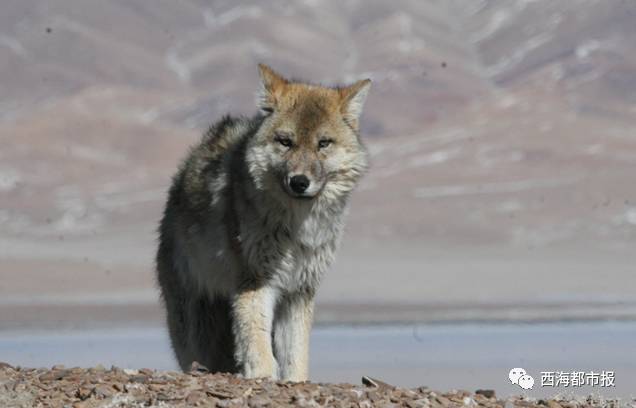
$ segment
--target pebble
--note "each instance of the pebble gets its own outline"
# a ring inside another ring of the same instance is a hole
[[[265,396],[251,396],[248,402],[250,407],[264,407],[271,406],[272,402],[271,399]]]
[[[477,406],[477,402],[472,398],[467,396],[463,398],[463,405],[466,406],[472,407]]]
[[[477,395],[481,395],[487,398],[495,398],[495,391],[493,390],[479,389],[475,391],[476,396]]]
[[[65,377],[69,372],[68,370],[59,370],[55,369],[55,370],[50,371],[43,374],[39,377],[40,381],[56,381],[61,379]]]
[[[148,382],[148,376],[144,375],[133,375],[129,377],[129,381],[132,382],[140,383],[144,383]]]
[[[77,396],[82,400],[84,400],[88,398],[92,395],[93,391],[94,388],[81,387],[78,391]]]
[[[103,384],[101,384],[96,386],[94,390],[94,394],[99,397],[104,398],[111,397],[114,393],[115,395],[115,391],[111,386]]]

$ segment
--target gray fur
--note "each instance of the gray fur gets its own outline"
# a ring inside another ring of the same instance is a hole
[[[158,280],[166,310],[171,342],[181,368],[187,370],[194,360],[214,371],[240,373],[249,377],[264,376],[289,380],[302,380],[307,378],[307,345],[313,310],[313,298],[324,273],[332,262],[342,234],[349,193],[366,168],[366,153],[355,132],[350,135],[354,148],[338,154],[324,165],[325,185],[317,196],[310,200],[291,197],[278,182],[276,161],[264,140],[271,127],[272,116],[258,115],[252,118],[225,117],[208,131],[199,145],[193,148],[174,178],[160,228],[159,247],[156,260]]]

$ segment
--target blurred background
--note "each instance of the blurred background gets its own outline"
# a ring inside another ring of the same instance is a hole
[[[381,323],[396,330],[362,333],[381,348],[384,333],[416,339],[416,355],[444,342],[449,362],[446,387],[467,370],[459,355],[484,355],[482,369],[493,352],[501,357],[492,377],[496,387],[506,385],[508,368],[532,360],[520,349],[506,358],[504,349],[479,349],[467,333],[484,333],[483,344],[493,344],[488,332],[502,330],[519,337],[515,324],[546,331],[554,352],[567,352],[551,329],[571,320],[592,332],[569,336],[584,343],[568,362],[596,352],[598,369],[604,361],[620,363],[636,377],[636,362],[616,355],[635,350],[636,266],[636,2],[624,0],[336,1],[166,1],[4,0],[0,17],[0,340],[0,359],[30,365],[48,364],[60,351],[19,348],[29,341],[25,333],[111,333],[130,328],[157,339],[159,350],[151,357],[157,367],[175,367],[162,330],[163,318],[153,274],[156,229],[172,174],[190,146],[223,113],[253,115],[258,79],[256,63],[265,62],[286,76],[330,84],[370,77],[374,81],[362,120],[362,134],[371,153],[372,168],[353,198],[343,249],[318,294],[316,349],[328,351],[345,336],[359,346],[354,331],[340,336],[334,327]],[[412,384],[437,383],[416,368],[405,378],[403,362],[412,357],[392,357],[395,381]],[[371,348],[352,377],[339,377],[326,359],[316,363],[320,379],[355,381],[377,348]],[[441,340],[418,349],[429,328],[447,339],[466,339],[454,348]],[[600,341],[593,333],[622,339],[619,345]],[[534,348],[532,333],[522,332],[528,349]],[[472,367],[466,384],[478,380]],[[78,349],[61,338],[67,350]],[[77,364],[97,364],[81,358]]]

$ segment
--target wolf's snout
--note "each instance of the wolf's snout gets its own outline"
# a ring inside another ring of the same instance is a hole
[[[304,175],[296,175],[291,178],[289,184],[292,191],[297,194],[302,194],[306,191],[310,184],[310,180]]]

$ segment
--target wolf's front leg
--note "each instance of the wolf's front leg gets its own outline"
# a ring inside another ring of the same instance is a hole
[[[284,299],[278,307],[274,323],[274,353],[279,365],[279,378],[288,381],[304,381],[308,379],[309,348],[309,337],[312,324],[314,303],[313,298],[306,298],[298,296],[291,299]]]
[[[278,366],[273,354],[272,341],[272,326],[276,297],[276,293],[273,289],[266,287],[256,289],[245,290],[235,296],[232,306],[233,320],[233,328],[235,343],[235,357],[243,375],[248,378],[268,377],[278,379]]]

